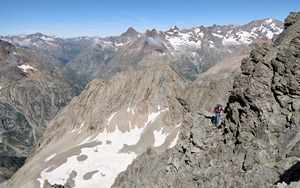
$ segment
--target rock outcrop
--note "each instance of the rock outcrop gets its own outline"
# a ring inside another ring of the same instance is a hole
[[[300,166],[299,146],[300,142],[299,113],[299,88],[300,24],[299,13],[291,13],[285,23],[285,29],[278,37],[273,44],[267,43],[252,51],[249,57],[242,61],[241,69],[242,73],[235,79],[232,93],[229,99],[226,117],[221,118],[221,127],[217,127],[211,123],[209,118],[193,110],[187,102],[182,100],[185,105],[184,123],[182,125],[185,129],[184,133],[185,137],[178,145],[159,154],[150,149],[139,157],[123,172],[117,177],[113,187],[243,187],[291,187],[298,186]]]

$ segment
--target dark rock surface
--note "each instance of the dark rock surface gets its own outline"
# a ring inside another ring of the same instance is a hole
[[[223,129],[219,129],[211,123],[211,119],[195,112],[185,100],[181,99],[181,104],[185,104],[183,140],[174,147],[160,154],[156,153],[150,149],[138,158],[123,172],[116,179],[113,187],[237,187],[293,187],[297,187],[299,181],[300,161],[299,154],[300,132],[299,124],[300,118],[299,105],[300,89],[299,85],[300,27],[299,13],[291,13],[287,20],[286,29],[281,33],[273,44],[267,43],[251,52],[250,56],[242,61],[241,74],[235,78],[233,90],[226,108],[226,115],[221,118]],[[221,136],[217,135],[221,132]]]

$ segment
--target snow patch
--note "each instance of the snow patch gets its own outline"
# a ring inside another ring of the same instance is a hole
[[[110,122],[116,113],[117,112],[113,113],[107,121],[108,121],[107,125],[109,125]]]
[[[186,50],[187,47],[198,47],[198,49],[201,45],[201,40],[199,40],[196,42],[193,40],[191,40],[189,39],[193,37],[193,33],[192,32],[186,33],[182,33],[178,32],[178,36],[168,35],[166,35],[166,38],[174,48],[176,51],[185,50]],[[170,32],[166,33],[169,34],[170,34]],[[201,35],[201,33],[197,34],[200,35]]]
[[[56,154],[53,154],[51,155],[45,159],[45,162],[50,161],[54,156],[55,158]]]
[[[208,41],[209,43],[209,48],[215,48],[214,43],[213,41]]]
[[[265,22],[269,24],[272,23],[273,19],[269,19],[265,20]]]
[[[145,128],[148,123],[152,123],[156,118],[157,117],[159,116],[161,112],[163,112],[167,110],[169,110],[169,108],[166,109],[161,111],[155,112],[157,113],[153,112],[152,113],[148,115],[148,119],[146,123],[145,124]]]
[[[267,38],[272,39],[274,34],[272,31],[268,30],[266,36]]]
[[[129,108],[128,106],[127,111],[127,113],[131,111],[131,112],[134,116],[134,109],[133,108]]]
[[[196,28],[194,31],[196,34],[200,32],[201,31],[200,28]]]
[[[53,38],[42,36],[41,39],[48,41],[55,41]]]
[[[222,42],[224,45],[231,44],[239,44],[237,40],[235,40],[237,39],[232,36],[231,36],[227,38],[225,37],[224,37]]]
[[[178,139],[179,131],[178,132],[175,139],[173,140],[168,148],[171,148],[175,146],[177,142]]]
[[[35,71],[36,69],[26,63],[24,66],[24,64],[20,66],[16,66],[21,69],[22,69],[22,71],[27,73],[27,69],[31,69]]]
[[[76,131],[80,131],[78,133],[82,132],[81,131],[81,129],[84,125],[84,123],[82,123],[80,127],[80,128],[72,130],[71,133],[75,132]]]
[[[116,43],[115,41],[115,45],[119,47],[123,46],[130,42],[130,39],[128,42],[124,43]]]
[[[156,130],[155,129],[153,133],[155,137],[155,143],[152,145],[155,147],[161,146],[165,141],[168,135],[169,134],[164,133],[163,135],[162,130],[161,128],[159,132]]]
[[[219,34],[213,33],[211,34],[218,37],[221,39],[225,36]]]
[[[202,38],[204,37],[204,33],[203,32],[199,32],[201,33],[198,33],[198,36]]]

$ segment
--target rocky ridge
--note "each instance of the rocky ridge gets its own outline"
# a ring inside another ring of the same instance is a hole
[[[124,172],[120,173],[112,187],[236,187],[295,187],[299,186],[299,127],[299,84],[298,76],[300,34],[300,13],[291,12],[285,21],[285,29],[279,36],[273,44],[267,43],[252,51],[249,57],[242,61],[241,69],[242,73],[235,78],[233,90],[226,108],[227,113],[221,119],[223,130],[211,123],[211,114],[202,110],[192,109],[188,103],[182,99],[181,104],[185,106],[184,122],[181,127],[187,128],[183,131],[184,139],[174,147],[159,154],[150,149],[136,159]]]

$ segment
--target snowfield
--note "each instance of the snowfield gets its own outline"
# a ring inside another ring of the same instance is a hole
[[[131,152],[123,153],[119,151],[126,145],[134,145],[138,143],[142,135],[149,133],[145,133],[156,119],[164,112],[170,109],[165,109],[148,115],[148,119],[143,128],[138,128],[137,126],[129,131],[123,133],[119,130],[117,124],[115,130],[109,133],[106,129],[101,133],[96,136],[92,135],[88,137],[76,147],[80,147],[80,154],[67,157],[66,162],[57,166],[53,165],[43,170],[38,179],[41,188],[43,188],[44,180],[48,180],[51,185],[58,184],[64,185],[67,182],[75,185],[74,188],[106,188],[111,186],[119,173],[125,170],[130,163],[137,157],[137,153]],[[165,143],[166,139],[169,135],[161,129],[153,132],[155,138],[154,147],[158,147]],[[45,163],[50,162],[53,160],[58,160],[58,154],[52,154],[46,158]],[[111,114],[107,121],[107,125],[115,116],[117,112]],[[169,147],[173,147],[176,143],[178,138],[178,132],[175,138]],[[71,131],[71,134],[78,134],[81,130],[82,124],[80,128]],[[126,111],[133,114],[133,109],[128,107]],[[128,125],[131,125],[130,120]]]

